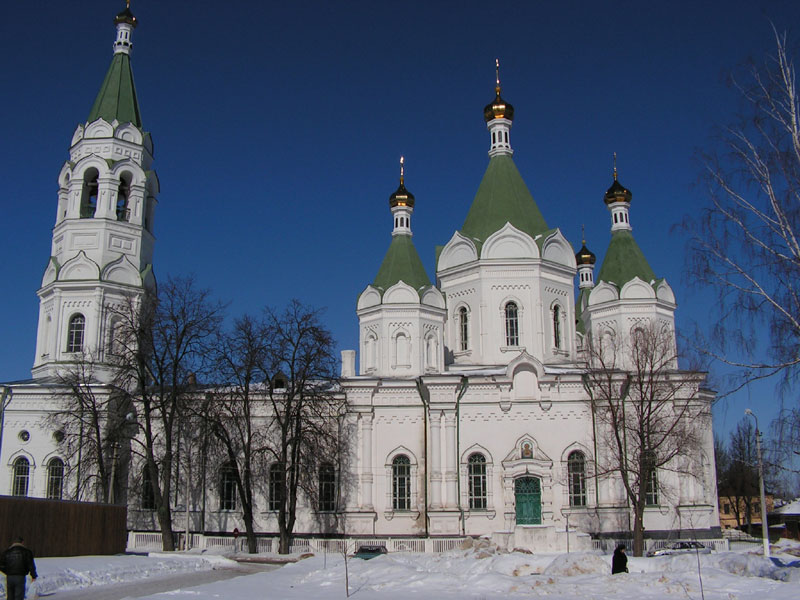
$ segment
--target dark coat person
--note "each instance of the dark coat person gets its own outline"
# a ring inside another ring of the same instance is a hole
[[[625,545],[623,544],[618,545],[613,554],[612,561],[612,574],[615,574],[624,572],[628,572],[627,563],[627,557],[625,553]]]
[[[22,537],[18,537],[14,543],[0,555],[0,569],[6,576],[6,584],[7,600],[23,600],[25,595],[26,577],[30,572],[32,580],[37,580],[37,574],[33,554],[31,550],[24,546],[24,541]]]

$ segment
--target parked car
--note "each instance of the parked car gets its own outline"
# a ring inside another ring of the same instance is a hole
[[[694,553],[705,554],[711,554],[711,548],[706,546],[699,542],[691,541],[684,541],[682,542],[676,542],[664,548],[649,551],[646,556],[659,556]]]
[[[353,556],[361,559],[368,560],[387,553],[387,550],[385,546],[373,545],[361,545],[357,550]]]

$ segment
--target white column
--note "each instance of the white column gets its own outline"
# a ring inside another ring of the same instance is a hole
[[[431,508],[437,510],[441,508],[442,475],[441,468],[441,411],[433,411],[430,416],[431,420],[431,473],[430,477],[431,487]]]
[[[362,508],[369,510],[373,510],[373,493],[372,489],[373,485],[372,458],[372,414],[368,413],[361,413],[361,419],[362,451],[362,472],[361,476],[362,490]]]
[[[457,505],[457,479],[458,475],[457,471],[456,440],[456,420],[454,411],[446,411],[445,416],[446,446],[446,464],[445,477],[446,495],[445,506],[449,508],[455,508]]]

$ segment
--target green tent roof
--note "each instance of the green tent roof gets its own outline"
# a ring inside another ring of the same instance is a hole
[[[626,230],[621,230],[612,233],[611,240],[596,281],[613,282],[619,288],[636,277],[648,283],[654,281],[656,277],[630,231]]]
[[[142,127],[141,119],[130,62],[130,55],[123,53],[116,53],[113,58],[102,85],[93,105],[87,120],[91,122],[101,117],[109,122],[116,120],[121,123],[129,122],[138,127]]]
[[[591,292],[591,288],[581,288],[575,306],[576,331],[584,335],[585,331],[585,326],[582,318],[584,299]]]
[[[533,237],[548,231],[548,226],[510,155],[499,155],[491,158],[461,231],[467,237],[477,240],[479,249],[489,236],[498,231],[508,222],[518,229]]]
[[[373,284],[376,287],[384,291],[402,280],[413,288],[418,291],[422,288],[431,285],[430,281],[413,243],[410,235],[395,235],[386,254]]]

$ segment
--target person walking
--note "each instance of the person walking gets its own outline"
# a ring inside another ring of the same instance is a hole
[[[627,563],[627,557],[625,553],[625,544],[619,544],[614,551],[612,559],[612,574],[628,572]]]
[[[25,596],[26,578],[29,573],[34,582],[38,577],[32,551],[24,546],[24,540],[20,535],[0,556],[0,569],[6,576],[6,584],[7,600],[23,600]]]

